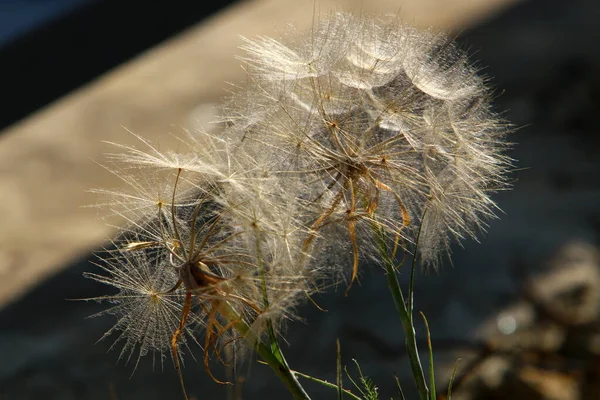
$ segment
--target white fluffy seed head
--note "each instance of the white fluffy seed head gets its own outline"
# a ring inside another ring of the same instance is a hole
[[[237,92],[223,108],[221,118],[229,127],[219,137],[202,131],[188,133],[177,152],[164,152],[139,136],[139,146],[118,146],[121,152],[111,155],[108,170],[125,182],[126,190],[103,191],[110,213],[123,217],[127,223],[101,267],[104,272],[87,276],[117,289],[117,293],[99,298],[115,305],[104,312],[118,317],[112,333],[116,333],[127,359],[153,352],[162,360],[174,340],[179,342],[177,358],[198,339],[197,328],[204,328],[204,351],[218,350],[220,344],[243,335],[250,343],[263,337],[266,328],[278,330],[293,314],[295,304],[320,285],[321,271],[352,259],[352,280],[356,277],[359,257],[378,259],[373,233],[383,233],[394,241],[395,250],[412,251],[416,242],[423,265],[437,267],[452,241],[475,237],[497,208],[489,195],[504,187],[511,160],[505,154],[508,126],[490,110],[490,92],[462,52],[443,35],[407,27],[393,18],[378,19],[338,13],[315,25],[311,32],[277,40],[269,38],[243,39],[249,86]],[[238,323],[247,326],[236,333],[228,329]]]
[[[155,249],[148,248],[136,251],[130,251],[127,246],[139,246],[144,237],[131,236],[126,240],[118,244],[117,249],[107,250],[105,254],[99,255],[100,260],[97,265],[101,273],[86,273],[85,276],[116,289],[116,293],[92,299],[97,301],[110,303],[110,307],[94,316],[112,315],[118,319],[113,327],[103,335],[102,340],[114,340],[111,349],[121,346],[120,359],[125,359],[127,363],[134,362],[134,371],[142,357],[150,353],[155,364],[158,360],[162,368],[165,359],[171,355],[170,339],[179,325],[184,297],[182,290],[167,293],[179,279],[175,271],[168,263],[168,258]],[[199,320],[193,314],[182,335],[181,345],[178,350],[180,356],[185,352],[191,352],[199,348],[199,344],[192,332],[198,326]]]
[[[295,304],[315,288],[315,271],[306,266],[300,238],[305,232],[295,219],[294,207],[297,200],[281,189],[267,166],[244,152],[244,148],[202,131],[189,133],[182,141],[184,145],[178,152],[166,153],[142,138],[137,146],[118,146],[123,152],[111,156],[109,169],[127,185],[119,190],[100,191],[107,199],[104,204],[111,214],[124,218],[126,222],[113,242],[115,248],[100,256],[100,273],[86,274],[90,278],[115,288],[117,293],[93,299],[113,304],[104,314],[116,315],[117,323],[105,336],[115,335],[115,344],[123,344],[122,356],[137,360],[149,353],[160,356],[161,362],[171,352],[173,338],[185,314],[185,323],[177,338],[177,358],[192,351],[191,343],[201,343],[206,354],[216,351],[225,343],[237,344],[238,356],[264,336],[267,326],[277,333],[293,315]],[[233,326],[240,323],[248,328],[234,333]],[[187,312],[186,296],[191,297]]]
[[[342,227],[354,246],[358,246],[357,232],[379,227],[402,241],[408,250],[418,241],[418,252],[424,265],[437,267],[452,241],[472,237],[485,226],[485,220],[493,216],[496,207],[489,195],[506,186],[506,175],[512,161],[504,154],[509,127],[490,109],[491,93],[464,53],[443,34],[418,30],[400,23],[394,18],[357,17],[346,13],[337,13],[317,24],[308,34],[300,35],[294,32],[280,40],[270,38],[244,39],[245,60],[249,86],[235,95],[223,110],[223,119],[231,124],[225,136],[242,140],[247,151],[255,157],[269,160],[272,169],[287,185],[306,205],[305,222],[314,235],[329,241],[328,229]]]

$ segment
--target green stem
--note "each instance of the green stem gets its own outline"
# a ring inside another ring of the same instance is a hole
[[[385,236],[381,228],[375,228],[379,251],[381,257],[386,271],[388,286],[401,321],[405,335],[405,344],[410,362],[414,380],[421,400],[427,400],[429,396],[429,390],[426,381],[421,363],[417,346],[416,337],[412,316],[406,305],[404,296],[401,290],[397,277],[395,265],[389,254],[389,250],[385,240]],[[408,296],[412,300],[412,291]],[[414,272],[411,276],[411,281],[414,277]]]
[[[257,259],[257,264],[261,281],[261,288],[263,299],[263,306],[265,311],[269,306],[269,301],[266,280],[266,272],[262,261],[262,257],[258,231],[255,234],[255,244]],[[271,321],[269,320],[266,328],[269,339],[271,350],[271,354],[278,358],[279,361],[289,369],[289,368],[278,343]]]
[[[412,259],[411,268],[411,272],[409,286],[408,311],[412,321],[414,303],[413,299],[414,293],[414,286],[416,266],[418,254],[418,246],[419,242],[424,219],[427,211],[427,207],[425,207],[421,217],[421,223],[419,227],[415,243],[414,254]]]
[[[395,270],[386,266],[388,285],[401,320],[405,334],[405,344],[409,358],[413,375],[419,394],[421,400],[427,400],[429,392],[419,356],[416,339],[416,335],[412,319],[407,311],[402,293],[400,289]]]
[[[334,389],[340,389],[340,387],[337,385],[324,380],[319,379],[315,377],[301,373],[297,371],[292,372],[296,375],[320,384],[327,387]],[[342,392],[348,396],[355,400],[362,400],[361,398],[353,393],[349,390],[341,388],[341,393]]]
[[[261,342],[260,341],[256,347],[258,353],[261,357],[271,368],[284,384],[289,391],[293,395],[295,399],[302,400],[310,400],[310,398],[296,378],[296,374],[290,369],[284,357],[282,361],[271,352],[271,349]],[[282,356],[281,352],[279,356]]]
[[[300,398],[309,398],[308,396],[293,374],[286,360],[279,344],[271,320],[267,321],[267,329],[270,345],[269,356],[274,356],[278,363],[277,367],[283,375],[278,375],[280,378],[285,379],[284,383],[289,381],[294,383],[294,391],[290,390],[294,393],[299,391],[296,389],[301,389],[301,392],[304,397]],[[259,233],[256,231],[255,241],[256,251],[263,298],[263,303],[266,310],[269,306],[269,301],[266,280],[266,272],[263,264],[259,237]],[[261,357],[265,358],[266,354],[261,354],[258,348]],[[267,348],[261,341],[259,344]],[[269,364],[274,370],[273,365]]]
[[[232,308],[230,304],[224,301],[221,306],[220,310],[222,315],[230,321],[235,321],[234,328],[252,344],[260,356],[271,368],[284,384],[296,400],[310,400],[310,398],[288,365],[278,345],[275,346],[276,351],[273,350],[273,346],[270,347],[261,342],[258,338],[254,338],[247,323],[241,319],[238,313]]]

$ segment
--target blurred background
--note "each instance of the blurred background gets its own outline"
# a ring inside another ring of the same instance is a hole
[[[82,277],[82,272],[94,270],[92,252],[99,249],[112,232],[93,207],[98,200],[88,189],[116,187],[117,180],[97,164],[110,149],[103,141],[132,142],[128,129],[168,148],[166,133],[208,125],[230,82],[243,81],[244,73],[235,55],[241,54],[239,36],[277,35],[289,22],[301,30],[309,28],[314,15],[341,8],[358,13],[397,13],[406,21],[422,27],[433,26],[458,37],[496,89],[495,106],[518,128],[512,139],[519,170],[514,173],[514,188],[495,197],[504,214],[490,223],[489,233],[454,250],[453,262],[436,274],[418,274],[415,305],[428,316],[438,370],[440,399],[456,359],[460,357],[454,394],[456,399],[600,399],[600,259],[598,248],[600,229],[600,141],[597,130],[600,107],[600,3],[594,0],[393,0],[355,1],[271,0],[206,2],[115,0],[0,0],[0,330],[0,399],[180,399],[179,382],[169,361],[154,367],[145,359],[132,377],[132,367],[117,362],[118,351],[108,352],[110,342],[96,342],[114,321],[110,317],[84,319],[102,308],[94,304],[67,300],[102,295],[106,289]],[[315,300],[329,312],[324,313],[309,305],[298,311],[306,320],[289,325],[287,354],[292,368],[331,381],[335,381],[335,340],[340,339],[344,363],[353,372],[353,357],[380,388],[381,398],[396,397],[392,373],[399,374],[410,397],[411,391],[402,333],[380,269],[366,269],[346,298],[341,290],[322,294]],[[242,388],[243,399],[284,398],[290,397],[267,366],[247,361],[238,372],[246,378]],[[199,362],[188,361],[185,371],[189,394],[198,399],[236,398],[230,389],[210,381]],[[320,386],[306,385],[315,399],[332,398],[336,393]]]

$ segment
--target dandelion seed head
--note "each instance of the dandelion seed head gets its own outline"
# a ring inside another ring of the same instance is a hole
[[[181,290],[167,293],[177,280],[177,276],[174,270],[166,265],[167,260],[161,252],[150,248],[134,252],[117,249],[109,249],[103,254],[99,254],[100,259],[98,263],[101,273],[85,273],[86,277],[117,289],[116,293],[90,299],[110,304],[109,308],[93,316],[113,315],[117,320],[113,327],[103,335],[102,340],[114,340],[111,349],[121,347],[119,358],[134,364],[134,372],[142,358],[151,352],[154,365],[158,361],[162,369],[164,361],[171,353],[170,338],[179,324],[183,294]],[[192,353],[198,345],[192,334],[193,321],[184,332],[180,354],[184,352]],[[189,320],[198,322],[197,316],[193,315]],[[131,237],[131,243],[140,243]]]
[[[432,31],[419,31],[392,18],[376,18],[337,13],[317,22],[307,34],[292,32],[281,40],[266,37],[242,38],[247,85],[234,91],[218,119],[227,126],[218,136],[200,129],[187,132],[179,141],[177,151],[164,151],[135,133],[136,145],[115,145],[118,151],[109,156],[107,170],[121,179],[126,189],[98,191],[108,199],[102,204],[126,222],[97,272],[86,276],[115,288],[117,293],[95,299],[111,304],[103,313],[118,318],[108,333],[122,349],[120,357],[136,363],[150,352],[162,362],[168,351],[179,371],[181,358],[201,346],[204,364],[210,375],[209,358],[221,359],[222,346],[236,346],[236,354],[248,354],[260,340],[283,332],[287,321],[297,318],[295,306],[323,286],[323,276],[356,280],[360,261],[381,261],[380,239],[391,243],[392,257],[416,249],[423,266],[437,268],[455,240],[475,239],[498,209],[490,194],[505,187],[512,160],[505,155],[509,126],[490,110],[491,93],[464,52],[443,35]]]
[[[185,353],[193,356],[192,343],[202,348],[206,369],[211,355],[219,359],[222,346],[236,346],[236,354],[247,354],[257,340],[262,340],[267,326],[275,332],[283,328],[284,320],[292,317],[295,304],[313,289],[311,271],[299,259],[301,251],[300,228],[289,209],[297,200],[280,188],[280,181],[274,178],[268,164],[247,154],[244,147],[198,130],[181,139],[190,155],[181,150],[177,156],[171,156],[140,137],[144,151],[128,146],[120,147],[122,154],[111,156],[109,170],[125,183],[125,189],[99,191],[109,199],[103,204],[113,213],[126,219],[112,249],[100,264],[101,272],[86,274],[90,278],[116,288],[118,293],[96,299],[114,305],[98,315],[109,314],[117,317],[117,322],[104,337],[116,337],[113,347],[121,346],[121,358],[138,361],[149,352],[163,360],[169,351],[177,368]],[[234,331],[237,323],[247,327],[245,333]]]
[[[485,220],[493,217],[496,207],[489,195],[507,186],[505,176],[512,162],[504,153],[508,146],[505,139],[511,128],[490,110],[491,92],[465,53],[444,35],[433,31],[420,31],[391,18],[359,17],[339,12],[319,21],[309,33],[288,35],[280,40],[269,38],[243,39],[249,87],[235,95],[224,109],[224,119],[231,115],[226,136],[243,140],[245,149],[258,158],[270,159],[273,170],[284,180],[296,179],[288,188],[304,200],[306,223],[313,232],[310,243],[327,236],[324,231],[343,230],[352,243],[355,275],[359,252],[371,247],[358,238],[359,233],[375,226],[400,239],[407,252],[418,241],[419,254],[423,265],[437,267],[452,242],[474,237],[486,227]]]

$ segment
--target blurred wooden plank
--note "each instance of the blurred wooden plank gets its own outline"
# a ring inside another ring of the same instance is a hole
[[[98,247],[112,231],[97,217],[94,209],[82,207],[96,203],[95,196],[86,192],[89,188],[114,187],[119,182],[95,163],[108,149],[101,140],[128,142],[132,139],[123,126],[167,147],[165,133],[198,123],[203,124],[210,120],[210,115],[200,116],[200,121],[190,122],[190,112],[201,104],[207,109],[225,95],[226,81],[236,82],[243,78],[243,72],[234,56],[239,53],[240,35],[252,37],[258,34],[272,34],[289,22],[301,30],[310,27],[314,13],[323,14],[336,9],[343,9],[366,13],[398,12],[406,20],[420,26],[432,25],[445,30],[460,30],[518,0],[380,0],[367,3],[360,0],[335,1],[289,0],[264,0],[242,2],[111,72],[73,94],[54,103],[43,110],[0,134],[0,204],[3,209],[0,231],[0,304],[12,301],[30,287],[61,268],[68,260]]]

